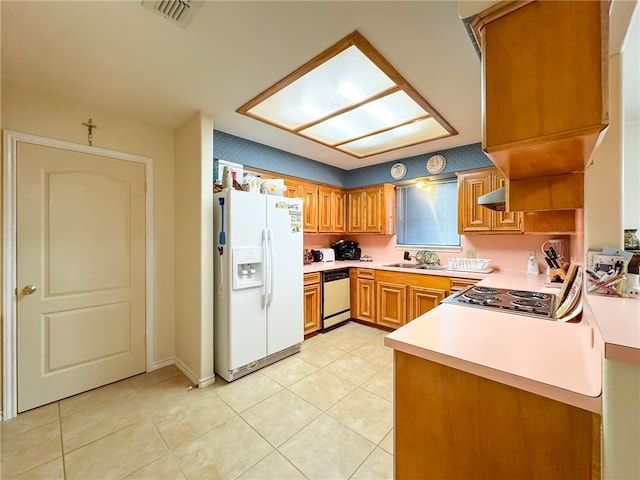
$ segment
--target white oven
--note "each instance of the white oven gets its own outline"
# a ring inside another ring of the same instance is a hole
[[[350,291],[349,268],[323,272],[322,319],[322,330],[327,329],[350,319]]]

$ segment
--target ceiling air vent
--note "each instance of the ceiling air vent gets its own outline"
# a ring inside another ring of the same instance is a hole
[[[182,28],[186,28],[203,2],[194,0],[143,0],[142,5],[146,8],[157,13],[173,23],[182,27]]]

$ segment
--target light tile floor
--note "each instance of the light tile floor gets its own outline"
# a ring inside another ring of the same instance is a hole
[[[2,479],[258,479],[280,480],[291,479],[392,479],[392,351],[383,345],[384,331],[351,322],[330,332],[313,337],[304,342],[300,353],[231,383],[217,377],[215,385],[202,389],[189,389],[190,383],[174,366],[134,377],[26,412],[2,424],[1,475]]]

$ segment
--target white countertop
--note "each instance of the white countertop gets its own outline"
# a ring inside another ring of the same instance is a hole
[[[602,359],[606,358],[640,366],[640,300],[594,295],[583,295],[583,313],[581,323],[563,323],[451,304],[443,304],[388,335],[385,339],[385,344],[395,349],[481,376],[592,411],[601,412]],[[385,263],[350,261],[317,262],[303,267],[305,273],[318,272],[340,268],[369,268],[418,274],[477,279],[480,285],[536,291],[552,291],[544,286],[547,279],[544,275],[529,275],[518,272],[495,272],[488,274],[442,270],[427,270],[385,267]]]
[[[325,271],[343,268],[367,268],[407,273],[462,278],[481,280],[486,278],[493,274],[486,274],[474,272],[449,270],[447,269],[441,270],[437,270],[413,268],[409,268],[387,267],[386,264],[395,263],[402,263],[400,262],[372,262],[350,261],[335,261],[331,262],[315,262],[308,265],[304,265],[303,272],[308,273],[320,272]]]
[[[388,335],[384,344],[397,350],[528,391],[594,412],[601,413],[601,378],[602,346],[596,339],[589,319],[591,312],[587,305],[581,323],[566,323],[452,304],[443,304]],[[533,276],[515,272],[501,272],[486,276],[480,285],[538,291],[542,289],[546,280],[544,275]]]
[[[595,323],[599,329],[604,341],[604,354],[605,358],[640,366],[640,299],[615,297],[590,294],[585,296],[594,315]]]

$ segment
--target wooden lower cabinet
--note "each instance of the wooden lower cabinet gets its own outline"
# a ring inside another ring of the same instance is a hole
[[[312,333],[320,329],[322,325],[321,318],[321,300],[322,296],[321,289],[321,273],[309,273],[304,275],[304,335]]]
[[[352,318],[371,323],[376,323],[375,270],[371,269],[356,268],[351,270],[351,314]]]
[[[446,291],[439,289],[415,286],[409,286],[409,296],[408,300],[409,304],[407,321],[410,321],[438,306],[445,297],[446,295]]]
[[[451,277],[450,282],[451,280],[451,285],[450,289],[452,293],[459,291],[471,285],[474,285],[479,281],[474,279],[456,278]]]
[[[588,479],[600,479],[600,415],[481,377],[395,350],[394,355],[394,479],[543,479],[547,480]]]
[[[376,281],[377,312],[378,311],[377,323],[384,326],[394,328],[398,328],[406,323],[407,307],[407,302],[406,297],[407,286],[402,284],[390,283],[382,281]]]
[[[447,296],[450,288],[450,281],[448,277],[378,270],[376,274],[376,298],[377,312],[376,323],[391,328],[398,328],[403,325],[434,308]]]

